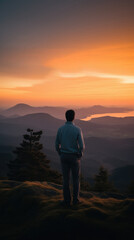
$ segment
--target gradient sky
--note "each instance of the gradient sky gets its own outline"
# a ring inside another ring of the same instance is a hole
[[[96,104],[109,105],[134,105],[134,4],[134,0],[50,0],[0,0],[0,99],[0,106],[10,106],[22,102],[37,106],[45,105],[72,106],[88,106]]]

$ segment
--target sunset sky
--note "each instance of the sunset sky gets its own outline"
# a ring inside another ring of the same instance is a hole
[[[0,107],[8,107],[21,102],[36,106],[44,106],[48,105],[55,106],[80,106],[103,105],[134,106],[134,1],[130,0],[0,0]]]

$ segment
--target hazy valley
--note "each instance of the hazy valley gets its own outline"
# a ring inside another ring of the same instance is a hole
[[[81,162],[81,169],[83,176],[87,179],[92,182],[91,178],[92,179],[98,170],[101,164],[108,169],[110,174],[114,174],[115,169],[118,169],[118,179],[116,176],[116,185],[125,188],[130,182],[133,178],[133,173],[130,173],[130,169],[134,171],[134,117],[118,118],[109,117],[95,118],[88,121],[83,121],[77,118],[79,115],[79,113],[77,113],[75,123],[77,125],[82,129],[84,136],[85,143],[86,147],[83,158]],[[65,123],[65,120],[57,118],[47,113],[35,113],[27,114],[27,111],[30,107],[24,104],[21,113],[20,110],[20,104],[10,109],[3,111],[10,113],[10,117],[8,116],[1,115],[0,120],[0,170],[1,176],[6,176],[8,170],[7,167],[7,162],[13,158],[12,150],[14,150],[16,146],[18,146],[22,140],[22,136],[26,131],[27,128],[32,128],[36,131],[37,130],[43,130],[43,135],[41,141],[44,147],[44,151],[50,161],[51,167],[61,172],[60,165],[60,161],[56,151],[55,150],[55,141],[56,133],[59,127]],[[96,113],[108,111],[109,109],[101,106],[90,107]],[[54,109],[54,113],[63,117],[64,108],[54,108],[52,106],[51,111]],[[86,113],[87,109],[80,110],[80,116],[87,116],[92,112]],[[125,168],[126,168],[126,176],[124,173],[124,177],[120,179],[120,175]],[[131,175],[132,176],[128,179],[127,175]],[[24,116],[17,116],[20,114],[22,115],[23,112]],[[127,169],[127,166],[133,166]],[[111,176],[114,182],[114,177]],[[82,111],[84,115],[81,115]],[[111,108],[109,110],[111,113]],[[38,109],[39,112],[41,109]]]

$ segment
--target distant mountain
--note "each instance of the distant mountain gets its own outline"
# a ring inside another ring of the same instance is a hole
[[[5,108],[0,108],[0,115],[2,111],[4,111]]]
[[[1,115],[0,114],[0,119],[5,119],[5,116]]]
[[[35,107],[22,103],[21,103],[12,107],[1,112],[1,114],[7,117],[9,117],[19,115],[21,116],[34,113],[47,113],[57,118],[61,119],[65,119],[65,113],[67,109],[68,108],[62,107],[45,106],[43,107]],[[106,107],[98,105],[95,106],[78,108],[76,108],[74,109],[76,113],[76,117],[77,119],[81,119],[91,115],[93,114],[108,113],[116,113],[123,112],[131,110],[131,109],[126,108],[110,107]]]
[[[112,113],[119,113],[128,111],[133,110],[128,108],[114,107],[106,107],[99,105],[95,105],[93,106],[84,108],[83,106],[83,108],[75,109],[77,118],[80,119],[84,118],[91,115],[96,114]]]
[[[125,137],[126,138],[133,138],[134,134],[134,117],[121,118],[112,118],[110,116],[108,121],[106,117],[106,124],[105,122],[105,118],[100,118],[96,120],[98,121],[92,120],[88,121],[84,121],[76,119],[74,122],[77,125],[82,129],[85,138],[86,137],[93,137],[121,138]],[[26,129],[30,127],[36,129],[42,129],[47,135],[51,135],[55,136],[56,133],[58,128],[65,123],[65,118],[64,120],[60,119],[58,119],[46,113],[33,113],[35,114],[30,114],[14,118],[10,118],[0,119],[0,133],[3,134],[17,135],[23,133]]]
[[[122,118],[118,117],[114,117],[106,116],[107,117],[92,118],[90,121],[90,122],[98,124],[107,125],[123,125],[134,124],[134,117],[126,117]]]
[[[44,130],[46,134],[53,135],[55,135],[57,131],[57,130],[65,121],[55,118],[50,115],[46,113],[33,113],[35,114],[30,114],[19,117],[13,118],[7,118],[4,120],[0,120],[0,133],[3,134],[17,135],[21,132],[23,131],[23,132],[28,128],[33,128],[37,130]]]
[[[85,139],[85,145],[86,147],[83,158],[82,163],[83,164],[82,171],[86,177],[96,174],[101,164],[105,167],[110,171],[116,168],[125,166],[126,165],[134,165],[134,138],[132,139],[117,139],[89,137]]]
[[[1,114],[5,116],[10,117],[14,115],[19,115],[21,116],[34,113],[46,113],[50,114],[55,117],[59,118],[63,118],[63,117],[65,114],[66,108],[62,107],[51,107],[47,106],[41,107],[35,107],[25,104],[21,103],[19,104],[18,104],[12,107],[1,112]]]

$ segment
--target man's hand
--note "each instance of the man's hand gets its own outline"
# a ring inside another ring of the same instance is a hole
[[[80,152],[78,153],[77,154],[78,158],[80,158],[84,155],[82,154],[84,153]]]

